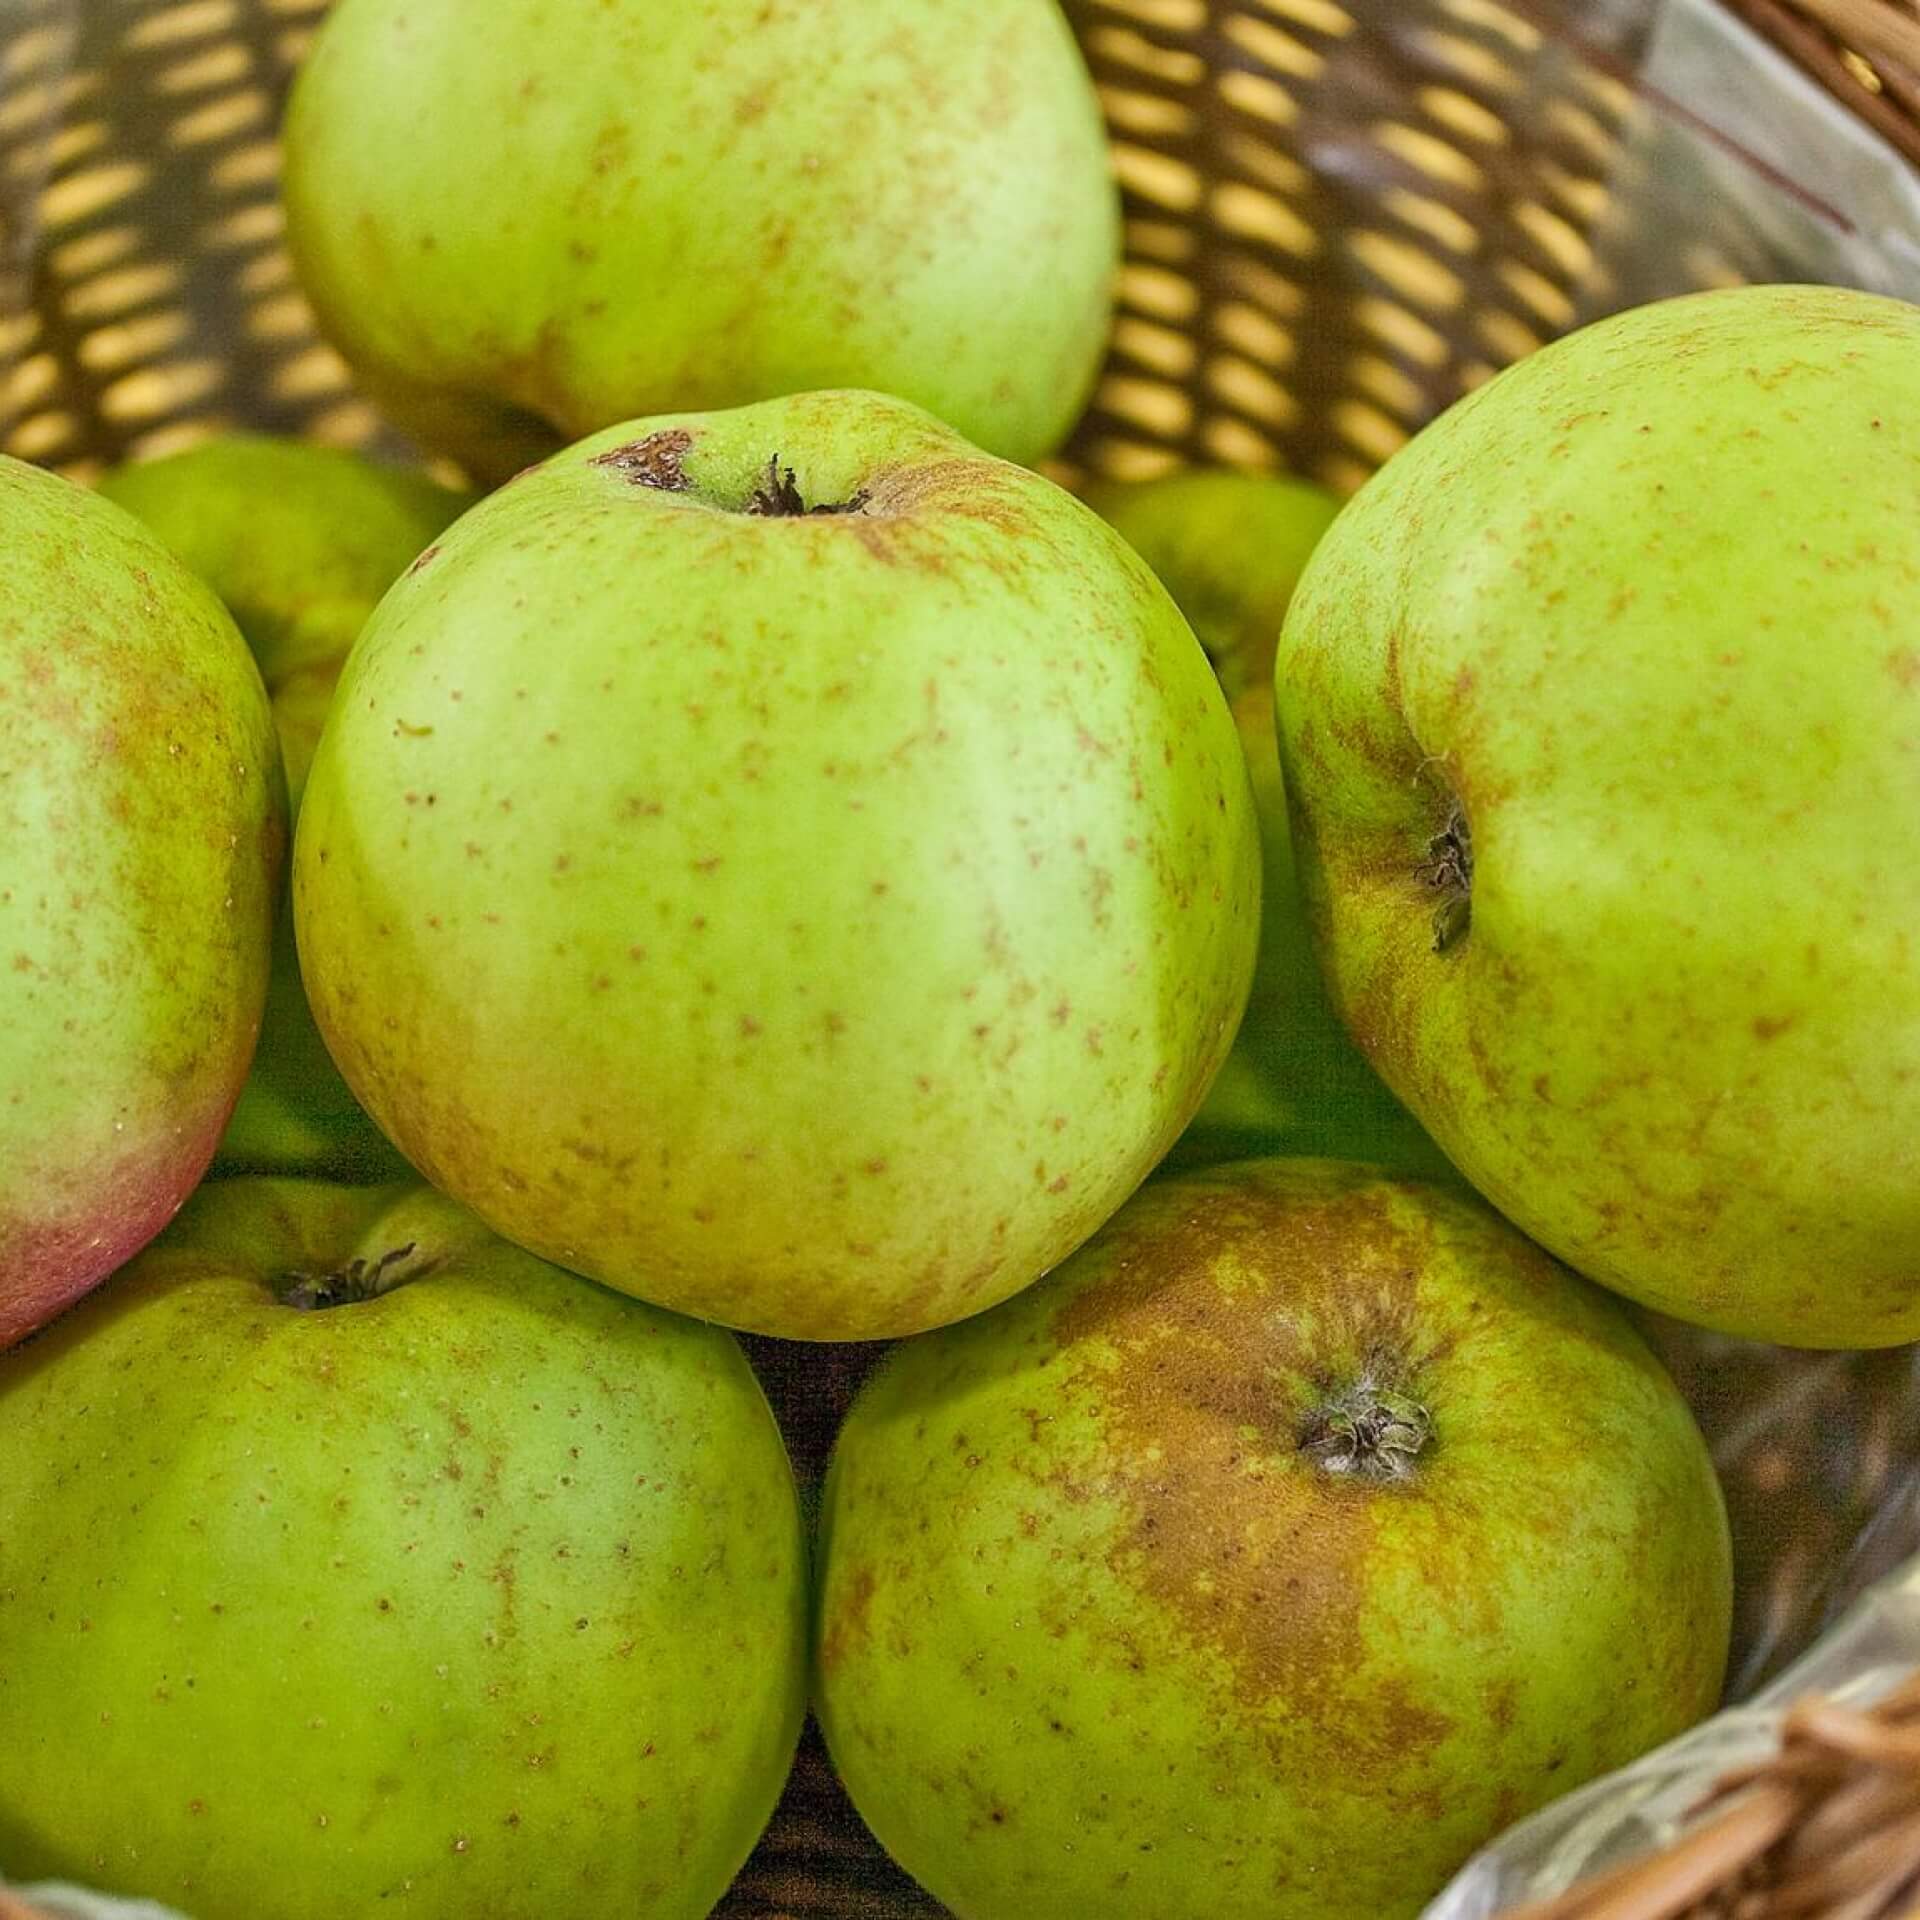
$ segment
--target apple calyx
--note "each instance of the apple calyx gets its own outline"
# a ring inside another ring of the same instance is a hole
[[[1311,1411],[1304,1425],[1299,1445],[1325,1472],[1384,1481],[1405,1479],[1413,1470],[1413,1462],[1434,1434],[1430,1412],[1410,1395],[1379,1385],[1365,1373],[1352,1386]]]
[[[857,513],[865,509],[869,496],[865,489],[858,490],[845,502],[806,504],[799,490],[793,469],[781,467],[778,453],[769,457],[764,475],[748,499],[745,512],[759,517],[797,517]]]
[[[303,1311],[323,1310],[372,1300],[430,1272],[439,1262],[431,1257],[408,1267],[417,1245],[410,1241],[370,1261],[358,1255],[332,1271],[317,1272],[295,1269],[283,1274],[273,1292],[281,1304]]]
[[[1445,826],[1427,842],[1426,857],[1414,867],[1415,879],[1440,897],[1432,918],[1434,953],[1444,952],[1464,936],[1470,927],[1473,862],[1471,830],[1463,808],[1456,798],[1451,804]]]

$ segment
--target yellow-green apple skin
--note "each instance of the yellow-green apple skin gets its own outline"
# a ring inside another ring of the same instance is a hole
[[[894,398],[839,392],[630,424],[582,442],[481,503],[384,600],[349,662],[307,788],[295,849],[295,921],[314,1014],[350,1085],[412,1163],[513,1240],[655,1302],[763,1333],[845,1339],[908,1333],[982,1309],[1034,1280],[1106,1220],[1177,1138],[1226,1054],[1247,993],[1258,923],[1258,843],[1246,772],[1228,709],[1193,634],[1144,564],[1095,514],[1042,477],[979,453],[928,414]]]
[[[286,801],[267,698],[245,644],[215,597],[132,517],[74,484],[13,459],[0,459],[0,539],[9,558],[0,588],[0,1349],[21,1338],[122,1264],[164,1227],[205,1171],[249,1069],[267,985],[273,904],[286,860]]]
[[[313,671],[335,673],[383,592],[471,500],[419,471],[384,465],[348,450],[265,436],[225,434],[172,455],[115,468],[97,482],[98,490],[142,520],[223,599],[253,652],[271,696]],[[289,740],[288,783],[298,799],[314,739],[304,726]]]
[[[287,230],[301,278],[326,330],[395,419],[488,478],[608,424],[671,409],[719,409],[804,390],[852,386],[892,392],[926,406],[987,449],[1026,462],[1056,447],[1081,411],[1106,341],[1118,254],[1118,204],[1094,89],[1056,0],[769,0],[748,9],[718,0],[495,0],[479,34],[465,0],[339,0],[298,77],[285,124]]]
[[[1689,1410],[1613,1301],[1567,1272],[1468,1194],[1330,1161],[1268,1159],[1152,1182],[1061,1271],[993,1313],[898,1346],[863,1390],[840,1433],[823,1498],[816,1607],[815,1703],[836,1768],[878,1840],[961,1920],[1059,1913],[1137,1920],[1410,1920],[1475,1849],[1526,1811],[1672,1737],[1715,1706],[1729,1641],[1730,1553],[1720,1490]]]
[[[1085,496],[1148,562],[1195,629],[1230,701],[1246,756],[1259,820],[1263,865],[1260,950],[1246,1012],[1234,1046],[1200,1111],[1164,1164],[1166,1170],[1262,1155],[1323,1155],[1366,1161],[1428,1177],[1452,1176],[1443,1155],[1369,1067],[1335,1014],[1319,975],[1295,868],[1275,731],[1273,672],[1280,627],[1303,566],[1340,509],[1340,502],[1321,488],[1294,478],[1220,469],[1191,469],[1144,482],[1100,484]]]
[[[141,519],[222,598],[252,650],[270,696],[294,816],[341,663],[382,593],[469,501],[422,474],[380,465],[347,451],[294,441],[238,435],[219,437],[174,455],[113,469],[97,489]],[[253,1068],[214,1159],[214,1172],[300,1173],[376,1179],[402,1176],[405,1164],[349,1094],[313,1024],[300,978],[286,894],[275,927],[268,994]]]
[[[697,1920],[717,1901],[770,1815],[793,1754],[806,1693],[806,1548],[791,1471],[769,1409],[732,1337],[606,1291],[508,1246],[431,1189],[239,1178],[206,1185],[165,1237],[75,1312],[0,1362],[0,1858],[15,1877],[51,1877],[160,1900],[201,1920],[328,1920],[392,1910],[448,1920],[591,1913]]]
[[[1529,1234],[1588,1276],[1668,1315],[1788,1346],[1872,1348],[1920,1337],[1920,618],[1920,309],[1847,290],[1779,287],[1700,295],[1627,313],[1543,350],[1445,415],[1363,490],[1313,556],[1284,629],[1277,679],[1283,757],[1309,911],[1336,1004],[1372,1062],[1471,1182]]]

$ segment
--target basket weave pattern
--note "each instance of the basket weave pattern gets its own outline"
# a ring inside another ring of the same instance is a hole
[[[1295,467],[1349,490],[1442,405],[1568,325],[1628,97],[1618,80],[1564,54],[1527,16],[1488,0],[1244,0],[1080,0],[1070,8],[1101,86],[1129,211],[1122,309],[1108,371],[1072,457],[1106,474],[1138,478],[1180,460]],[[0,447],[83,477],[116,459],[171,450],[220,427],[244,424],[358,446],[383,433],[339,359],[318,340],[280,244],[275,128],[284,91],[325,0],[83,0],[79,39],[59,0],[15,0],[25,20],[0,53],[0,143],[10,218],[0,256],[22,309],[0,329]],[[44,231],[28,270],[35,199]]]
[[[1288,467],[1349,491],[1451,400],[1571,325],[1635,96],[1617,73],[1550,33],[1537,0],[1067,0],[1100,88],[1126,204],[1126,258],[1111,354],[1091,411],[1056,470],[1138,479],[1185,462]],[[239,426],[404,453],[315,328],[282,246],[276,130],[286,87],[326,6],[315,0],[0,0],[13,29],[0,43],[0,448],[80,477]],[[1721,1452],[1741,1540],[1747,1680],[1820,1618],[1825,1580],[1890,1481],[1920,1457],[1912,1367],[1883,1357],[1833,1362],[1797,1408],[1755,1437],[1741,1412],[1782,1361],[1674,1333],[1669,1354]],[[881,1920],[940,1911],[888,1865],[840,1797],[811,1734],[779,1815],[721,1914],[739,1920],[808,1915]],[[1889,47],[1845,42],[1831,9],[1862,6],[1913,21],[1909,0],[1730,0],[1835,87],[1865,96],[1862,113],[1920,153],[1920,83]],[[804,1483],[816,1482],[836,1421],[874,1349],[798,1350],[758,1340],[748,1344],[784,1424]],[[1835,1458],[1835,1431],[1869,1438]]]

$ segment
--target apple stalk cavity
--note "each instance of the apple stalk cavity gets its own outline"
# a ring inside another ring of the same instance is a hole
[[[412,1263],[418,1245],[410,1241],[370,1260],[358,1255],[336,1268],[319,1272],[297,1269],[287,1272],[274,1291],[281,1304],[304,1311],[322,1310],[373,1300],[432,1271],[440,1262],[431,1258]]]
[[[763,517],[801,517],[858,513],[864,511],[870,497],[865,489],[858,489],[844,502],[822,502],[808,506],[799,489],[792,468],[782,468],[779,454],[769,457],[764,477],[751,495],[746,510],[751,514]]]

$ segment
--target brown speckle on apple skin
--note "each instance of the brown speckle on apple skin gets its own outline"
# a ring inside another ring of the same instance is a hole
[[[591,464],[613,470],[623,475],[631,484],[663,492],[684,493],[692,488],[684,469],[684,458],[693,446],[693,434],[684,428],[661,429],[638,440],[612,449],[595,457]]]

